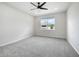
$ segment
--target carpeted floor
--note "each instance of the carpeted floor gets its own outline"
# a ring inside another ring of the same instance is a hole
[[[22,40],[13,44],[8,45],[6,46],[0,47],[0,56],[5,57],[78,57],[78,55],[72,47],[68,44],[66,40],[60,39],[51,38],[43,37],[30,37],[32,38]]]

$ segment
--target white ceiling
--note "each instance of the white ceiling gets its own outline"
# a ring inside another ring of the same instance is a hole
[[[70,2],[48,2],[42,7],[48,8],[48,10],[42,10],[38,9],[32,10],[30,10],[37,7],[34,7],[34,6],[29,3],[31,2],[8,2],[8,4],[21,10],[24,11],[29,14],[35,16],[43,15],[53,13],[61,12],[66,11],[71,4]],[[37,4],[35,1],[34,4]],[[41,3],[42,3],[42,2],[41,1]]]

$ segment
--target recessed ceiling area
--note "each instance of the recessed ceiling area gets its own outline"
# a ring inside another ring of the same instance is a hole
[[[38,16],[52,13],[56,13],[66,11],[71,4],[71,2],[48,2],[42,7],[48,8],[48,10],[44,10],[38,9],[29,2],[10,2],[6,3],[8,4],[23,11],[29,14],[34,16]],[[37,2],[32,2],[36,5],[37,5]],[[36,8],[35,10],[30,10],[33,9]],[[42,2],[41,1],[41,3],[42,3]]]

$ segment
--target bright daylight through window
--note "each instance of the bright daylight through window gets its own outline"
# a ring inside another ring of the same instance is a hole
[[[41,29],[51,30],[55,30],[55,18],[51,18],[47,17],[49,18],[41,18]]]

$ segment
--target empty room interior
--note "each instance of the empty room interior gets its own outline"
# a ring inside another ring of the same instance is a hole
[[[79,57],[79,2],[0,2],[0,57]]]

